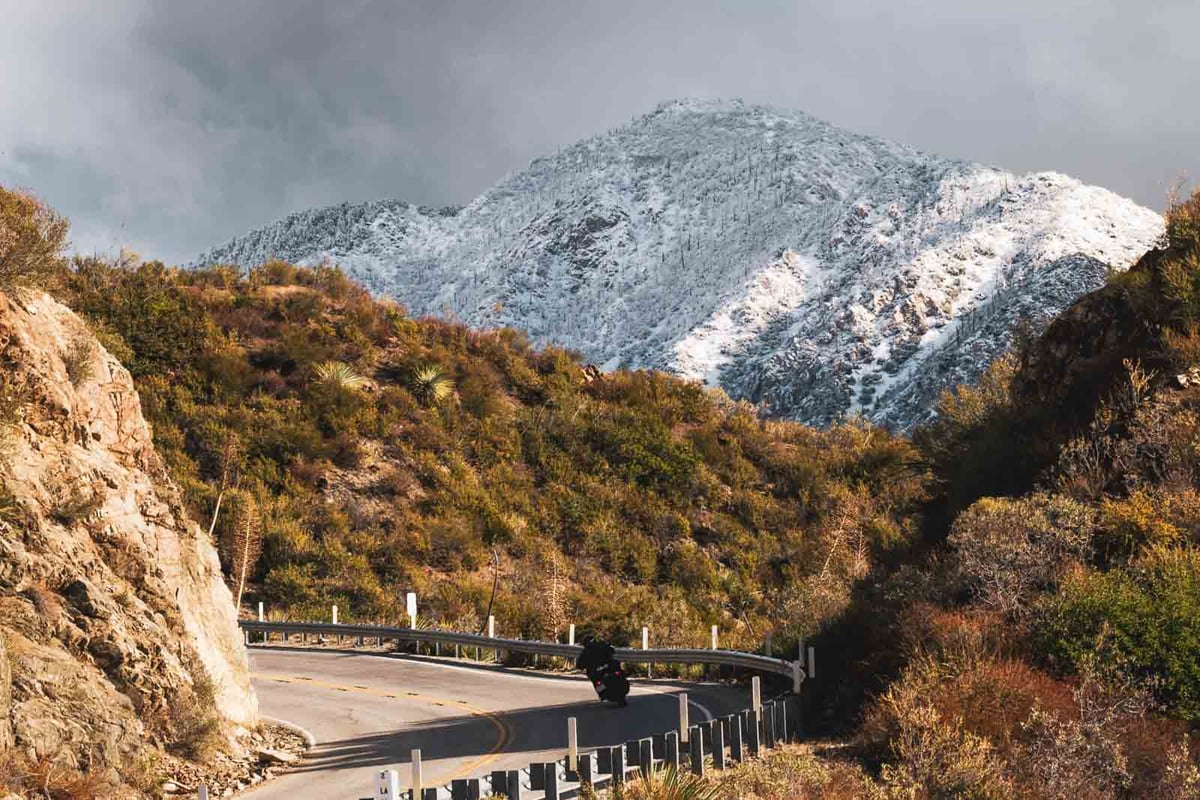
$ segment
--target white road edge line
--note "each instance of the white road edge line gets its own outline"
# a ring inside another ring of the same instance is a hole
[[[260,714],[259,719],[264,722],[282,727],[291,731],[302,737],[305,741],[306,749],[311,749],[317,746],[318,742],[315,735],[302,726],[292,722],[278,718]]]
[[[688,701],[688,705],[694,707],[703,714],[708,722],[716,718],[714,713],[699,701],[695,700],[689,694]],[[665,695],[673,696],[682,692],[671,691],[661,688],[642,684],[637,688],[654,693]]]

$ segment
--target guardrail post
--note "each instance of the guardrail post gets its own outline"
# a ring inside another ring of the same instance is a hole
[[[663,759],[668,769],[678,770],[680,762],[679,735],[674,731],[668,731],[664,737],[664,750]]]
[[[398,773],[394,770],[380,770],[378,774],[376,797],[380,800],[399,800],[400,796]]]
[[[730,755],[732,760],[740,763],[744,760],[742,719],[740,715],[736,714],[731,714],[727,718],[730,730]]]
[[[680,693],[679,698],[679,734],[680,742],[686,744],[688,741],[689,721],[688,716],[688,706],[687,693]]]
[[[815,648],[810,645],[807,649],[807,660],[808,678],[815,679]]]
[[[638,765],[641,773],[644,777],[649,778],[653,770],[653,748],[652,739],[648,738],[644,738],[638,741],[639,754],[638,759]]]
[[[638,740],[629,740],[624,743],[624,749],[626,756],[626,762],[628,767],[639,766],[640,762],[640,749]]]
[[[490,783],[491,794],[508,796],[508,773],[503,770],[495,770],[491,772]]]
[[[594,766],[592,754],[584,754],[579,761],[577,775],[578,782],[589,786],[594,783]]]
[[[760,711],[752,708],[747,711],[747,719],[748,749],[750,755],[755,756],[759,755],[761,748],[760,715]]]
[[[689,740],[690,752],[690,764],[691,772],[698,776],[704,776],[703,735],[699,726],[693,726],[690,732]]]
[[[610,748],[603,747],[596,751],[597,759],[597,770],[599,774],[612,774],[612,753]]]
[[[622,785],[625,783],[626,775],[625,753],[623,745],[617,745],[610,748],[611,754],[611,763],[612,785]]]
[[[553,762],[544,763],[544,781],[545,785],[544,796],[545,800],[560,800],[560,796],[558,784],[558,779],[557,764]]]
[[[712,731],[712,751],[715,769],[722,770],[726,769],[725,748],[725,731],[723,722],[719,719],[716,719]]]
[[[761,716],[763,721],[764,735],[764,743],[767,749],[775,748],[777,743],[776,728],[775,703],[774,701],[764,704]]]

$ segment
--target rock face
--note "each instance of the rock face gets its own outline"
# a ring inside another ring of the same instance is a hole
[[[1019,319],[1041,326],[1081,295],[1102,286],[1107,269],[1124,270],[1164,232],[1160,216],[1109,192],[1054,173],[1014,175],[995,168],[933,156],[899,144],[848,132],[799,112],[720,101],[674,101],[623,127],[565,148],[497,184],[463,208],[435,210],[391,200],[301,212],[214,249],[197,259],[199,264],[234,263],[249,267],[274,257],[311,265],[330,258],[375,293],[391,295],[417,314],[449,314],[473,326],[509,325],[527,331],[535,341],[573,348],[607,369],[620,366],[661,368],[706,382],[765,406],[770,413],[820,425],[850,413],[903,430],[927,418],[941,389],[975,378],[1010,342]]]
[[[81,768],[115,771],[149,742],[186,748],[187,730],[243,727],[257,722],[257,706],[230,592],[223,582],[216,551],[203,531],[189,520],[155,450],[129,373],[97,343],[80,318],[45,294],[30,293],[19,297],[0,295],[0,615],[0,635],[9,658],[0,658],[0,744],[13,743],[28,757],[53,759]]]

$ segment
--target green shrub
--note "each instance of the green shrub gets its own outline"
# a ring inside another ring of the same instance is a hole
[[[1066,582],[1061,593],[1045,602],[1036,640],[1057,668],[1075,671],[1093,658],[1107,659],[1155,687],[1158,697],[1173,714],[1193,722],[1200,722],[1200,550],[1155,548],[1129,568],[1103,573],[1082,571]]]

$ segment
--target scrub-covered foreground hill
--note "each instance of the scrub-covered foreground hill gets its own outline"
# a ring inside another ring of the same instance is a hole
[[[822,425],[852,412],[901,430],[927,420],[941,390],[977,379],[984,367],[1011,344],[1011,329],[1023,318],[1039,327],[1081,295],[1102,285],[1107,269],[1124,270],[1162,235],[1160,216],[1116,195],[1055,173],[1015,175],[990,167],[933,156],[896,143],[846,131],[799,112],[723,101],[675,101],[622,127],[572,145],[501,181],[464,207],[433,210],[394,200],[303,211],[209,251],[198,263],[254,266],[275,257],[314,266],[329,258],[375,294],[391,296],[418,314],[450,315],[476,327],[510,326],[527,332],[535,344],[573,348],[603,368],[652,367],[724,387],[731,396],[763,404],[776,416]]]
[[[869,571],[880,553],[913,537],[912,512],[924,489],[911,445],[875,428],[848,425],[821,432],[790,422],[766,421],[718,391],[660,373],[619,371],[603,374],[560,349],[535,350],[514,330],[479,331],[437,320],[412,318],[397,305],[376,300],[336,269],[299,269],[277,261],[243,275],[230,268],[176,271],[152,263],[123,267],[81,260],[65,278],[64,296],[102,331],[132,370],[162,451],[197,518],[208,521],[222,501],[215,534],[229,548],[247,532],[262,535],[262,555],[247,577],[254,595],[277,613],[320,618],[337,602],[345,619],[401,620],[405,591],[416,590],[426,617],[474,630],[489,604],[494,563],[500,574],[494,612],[503,634],[553,638],[574,621],[619,640],[629,640],[647,623],[661,643],[704,642],[710,625],[719,623],[729,646],[759,647],[771,632],[781,648],[847,603],[849,584]]]

